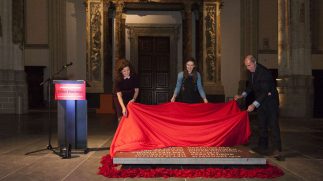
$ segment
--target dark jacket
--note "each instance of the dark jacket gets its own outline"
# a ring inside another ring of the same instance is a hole
[[[249,83],[246,92],[248,95],[252,92],[253,92],[255,96],[255,100],[260,103],[260,107],[262,106],[261,105],[267,102],[277,101],[276,103],[278,104],[278,92],[275,85],[275,81],[272,76],[271,72],[264,66],[258,63],[257,63],[255,72],[253,73],[249,72]]]

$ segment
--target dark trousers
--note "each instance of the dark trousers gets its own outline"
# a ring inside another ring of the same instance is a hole
[[[269,133],[269,128],[271,131],[272,141],[274,150],[277,149],[278,151],[282,151],[282,146],[281,142],[280,129],[278,119],[279,109],[277,101],[273,100],[268,100],[262,104],[258,110],[258,119],[259,139],[258,146],[264,149],[268,149]]]

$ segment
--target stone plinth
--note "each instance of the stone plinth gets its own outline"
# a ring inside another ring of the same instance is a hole
[[[309,118],[313,116],[313,98],[314,94],[313,85],[313,79],[311,76],[299,75],[292,76],[288,76],[280,77],[277,81],[277,86],[279,94],[280,104],[280,116],[285,117],[307,117]]]
[[[212,165],[262,165],[266,164],[266,159],[244,147],[171,147],[159,149],[128,152],[117,152],[113,160],[113,164],[198,164],[205,165],[203,164]]]

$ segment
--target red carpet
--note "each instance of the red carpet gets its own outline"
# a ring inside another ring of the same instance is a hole
[[[132,178],[136,177],[141,178],[151,178],[162,177],[166,178],[170,177],[191,178],[199,177],[204,178],[275,178],[284,175],[283,171],[277,167],[269,164],[265,166],[254,166],[252,167],[248,166],[230,167],[212,166],[214,167],[207,166],[207,168],[185,168],[181,169],[163,168],[129,168],[125,169],[121,168],[120,170],[116,169],[117,165],[113,165],[112,159],[110,155],[102,157],[101,163],[102,165],[99,169],[99,174],[109,178],[125,178],[129,177]]]

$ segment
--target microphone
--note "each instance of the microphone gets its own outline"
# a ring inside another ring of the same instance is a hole
[[[67,64],[62,67],[66,68],[70,66],[73,65],[73,62],[71,62]]]

